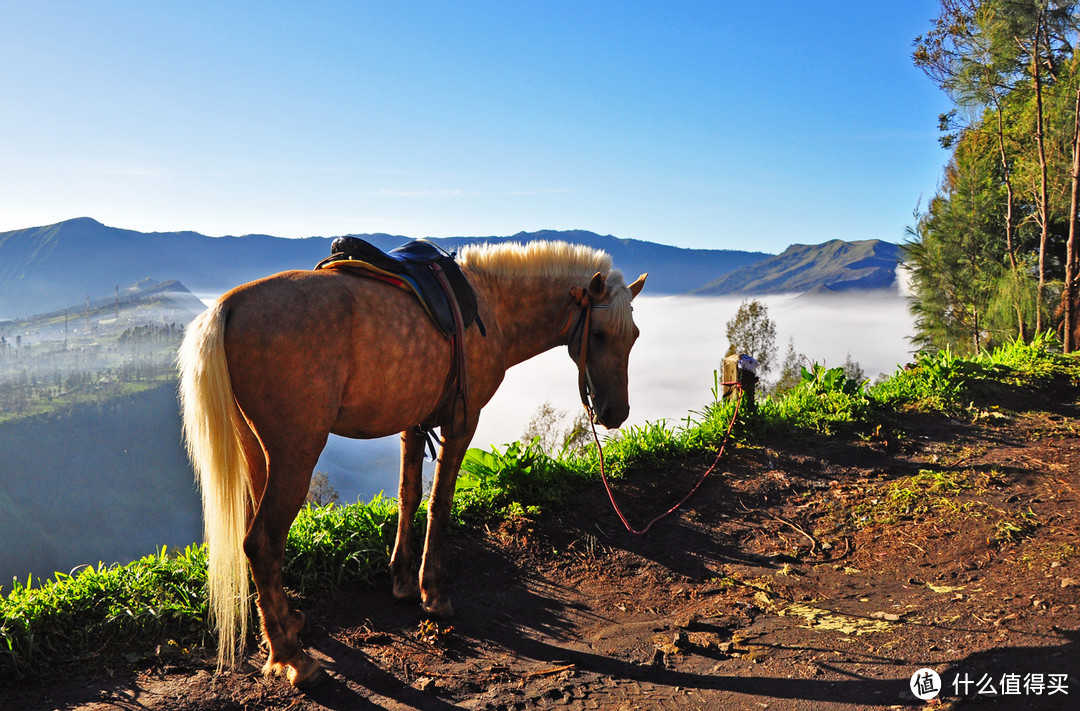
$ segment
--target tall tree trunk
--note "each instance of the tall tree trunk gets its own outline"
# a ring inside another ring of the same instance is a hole
[[[992,97],[994,105],[997,123],[996,131],[1006,193],[1005,233],[1007,252],[1011,270],[1015,280],[1019,283],[1018,273],[1019,271],[1014,242],[1014,221],[1013,217],[1014,199],[1011,172],[1004,136],[1003,108],[995,92]],[[1017,317],[1017,329],[1019,338],[1026,339],[1025,319],[1019,295],[1016,295],[1014,305]]]
[[[1069,353],[1077,349],[1077,319],[1080,306],[1077,302],[1078,298],[1076,241],[1078,202],[1080,202],[1080,82],[1075,91],[1073,136],[1072,147],[1071,188],[1068,237],[1067,244],[1065,286],[1063,296],[1064,325],[1063,342],[1063,351]]]
[[[1040,38],[1046,10],[1041,10],[1038,17],[1036,31],[1033,38],[1032,69],[1036,103],[1036,137],[1040,169],[1040,181],[1038,211],[1041,227],[1039,255],[1039,272],[1036,311],[1036,330],[1040,333],[1044,331],[1043,316],[1043,303],[1046,275],[1046,255],[1049,233],[1048,171],[1045,144],[1042,76],[1040,64]]]
[[[980,351],[980,306],[979,302],[980,290],[978,286],[978,265],[979,243],[978,215],[975,185],[975,181],[968,179],[968,196],[970,215],[969,259],[971,272],[972,284],[973,355],[977,356]]]

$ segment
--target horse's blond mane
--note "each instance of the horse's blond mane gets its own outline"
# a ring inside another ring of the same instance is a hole
[[[483,273],[497,278],[524,281],[531,279],[556,280],[569,280],[584,287],[597,272],[604,275],[611,298],[611,308],[616,317],[613,325],[618,332],[629,333],[633,326],[630,303],[632,298],[621,271],[613,268],[611,256],[602,250],[583,245],[538,240],[524,243],[515,242],[471,244],[460,250],[457,260],[468,270]]]
[[[606,252],[583,245],[548,241],[530,241],[525,243],[515,242],[471,244],[462,249],[458,258],[462,264],[495,276],[510,277],[519,279],[534,276],[547,279],[555,279],[583,277],[590,278],[598,271],[606,275],[612,271],[612,259]]]

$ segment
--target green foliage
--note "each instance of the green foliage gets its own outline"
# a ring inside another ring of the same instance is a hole
[[[892,407],[903,407],[926,411],[935,410],[951,412],[959,405],[968,384],[980,369],[974,361],[959,358],[947,348],[935,354],[921,353],[914,364],[904,368],[885,381],[873,387],[871,393],[876,401]]]
[[[942,116],[942,145],[953,150],[938,192],[910,231],[913,240],[905,246],[905,260],[911,272],[917,345],[930,352],[949,346],[958,353],[972,356],[1019,336],[1024,338],[1055,324],[1054,308],[1060,300],[1070,223],[1076,219],[1068,202],[1072,189],[1071,163],[1074,156],[1075,97],[1080,81],[1080,60],[1076,54],[1080,13],[1076,2],[1039,3],[970,0],[944,3],[930,31],[916,39],[913,60],[955,103],[957,108]]]
[[[848,512],[850,520],[846,523],[856,529],[876,524],[893,524],[904,519],[921,519],[931,516],[939,516],[967,511],[970,506],[957,498],[958,494],[975,489],[973,474],[927,470],[922,470],[917,474],[901,478],[883,485],[869,497]]]
[[[397,503],[380,495],[367,504],[306,506],[292,525],[287,541],[283,577],[285,585],[292,591],[305,595],[332,590],[346,583],[371,584],[377,580],[385,578],[397,522]]]
[[[809,371],[804,367],[801,371],[801,387],[815,394],[824,394],[836,392],[853,396],[858,394],[862,388],[862,384],[856,379],[849,377],[848,372],[842,367],[827,369],[822,365],[814,363]]]
[[[0,603],[0,678],[33,675],[65,663],[80,662],[104,653],[97,661],[108,664],[121,652],[128,658],[152,654],[156,645],[172,640],[199,644],[207,633],[207,606],[204,590],[206,575],[205,547],[193,546],[171,556],[164,549],[125,566],[88,567],[73,575],[57,573],[55,581],[36,586],[16,582]]]
[[[775,323],[768,315],[768,307],[757,299],[752,301],[744,299],[740,305],[735,316],[726,323],[726,334],[730,345],[728,354],[748,354],[757,360],[759,373],[763,374],[769,372],[775,347],[776,330]]]
[[[1004,254],[991,222],[997,211],[992,202],[996,194],[987,195],[983,187],[994,168],[994,159],[989,140],[974,133],[960,142],[946,173],[941,192],[934,197],[914,228],[908,230],[913,240],[904,245],[904,260],[911,276],[911,286],[915,295],[911,305],[917,331],[914,342],[926,351],[950,347],[964,354],[976,353],[990,342],[992,335],[988,327],[987,314],[994,287],[1003,268]]]
[[[1004,395],[1004,388],[1021,386],[1031,388],[1045,387],[1059,377],[1076,379],[1078,372],[1077,360],[1056,351],[1060,342],[1053,333],[1038,334],[1028,342],[1019,338],[973,358],[959,358],[948,348],[935,354],[921,353],[914,364],[901,370],[885,381],[870,389],[871,398],[883,406],[928,411],[959,412],[975,400]]]
[[[1061,375],[1075,379],[1078,365],[1076,359],[1060,353],[1061,343],[1053,331],[1035,335],[1028,342],[1018,338],[1012,342],[1003,344],[992,351],[979,357],[978,362],[1000,374],[1003,380],[1010,383],[1043,386],[1048,384]]]
[[[828,433],[863,420],[871,405],[863,384],[849,377],[843,367],[827,368],[814,362],[809,369],[802,367],[800,381],[794,388],[764,400],[758,404],[756,416],[758,426],[764,430],[781,430],[804,429],[817,432]]]
[[[781,394],[795,388],[801,380],[802,363],[807,360],[805,355],[796,352],[793,338],[789,337],[789,341],[776,383],[770,388],[773,393]]]
[[[1030,508],[1026,511],[1019,512],[999,518],[994,525],[992,538],[1000,544],[1016,543],[1033,535],[1040,524],[1036,515]]]
[[[530,441],[538,437],[540,447],[546,452],[553,454],[570,450],[580,450],[591,444],[588,419],[584,408],[577,409],[577,413],[568,426],[563,424],[570,414],[565,409],[555,407],[548,401],[544,401],[534,413],[521,437],[521,441]]]
[[[193,546],[173,555],[164,550],[126,565],[88,567],[73,575],[57,573],[54,580],[39,585],[16,583],[0,600],[0,679],[32,676],[70,664],[100,664],[109,666],[153,655],[158,645],[195,646],[209,642],[210,628],[207,619],[205,546]],[[289,533],[283,576],[287,589],[303,597],[325,592],[346,583],[368,584],[385,577],[397,518],[396,502],[378,497],[369,504],[302,509]]]
[[[507,445],[504,452],[494,449],[488,451],[472,448],[467,451],[459,474],[454,505],[454,515],[463,522],[476,523],[510,515],[535,515],[540,513],[543,507],[560,502],[581,474],[546,454],[541,447],[539,437],[534,437],[526,443],[516,442]]]

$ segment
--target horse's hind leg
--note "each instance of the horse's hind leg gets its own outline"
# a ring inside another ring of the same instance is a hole
[[[391,569],[393,584],[393,595],[400,600],[419,598],[418,578],[414,566],[413,548],[411,539],[414,519],[422,496],[422,468],[426,436],[415,428],[410,428],[401,434],[401,470],[398,501],[399,515],[396,540],[391,560]]]
[[[434,483],[428,506],[427,532],[420,572],[422,607],[425,612],[440,617],[450,617],[455,614],[448,595],[443,592],[440,582],[444,535],[450,517],[458,472],[473,434],[472,429],[465,434],[453,437],[444,437],[436,470]]]
[[[283,589],[282,568],[288,531],[297,514],[304,503],[317,457],[271,451],[268,457],[266,484],[244,543],[256,588],[264,638],[269,646],[269,655],[263,672],[269,674],[285,673],[289,681],[295,686],[313,683],[321,677],[321,665],[303,651],[298,637],[305,624],[305,616],[301,612],[290,610]]]

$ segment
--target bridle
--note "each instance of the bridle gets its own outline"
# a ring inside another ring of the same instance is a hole
[[[591,327],[592,310],[611,308],[611,303],[597,304],[590,291],[584,287],[576,286],[570,289],[570,297],[555,322],[555,331],[566,338],[566,344],[572,355],[574,337],[580,335],[577,361],[579,374],[578,383],[581,401],[589,417],[593,438],[597,448],[601,478],[613,508],[627,530],[634,535],[643,535],[657,522],[678,510],[697,491],[719,463],[738,415],[742,392],[741,384],[736,382],[722,384],[735,387],[741,393],[714,461],[688,493],[676,504],[651,520],[640,530],[633,528],[616,502],[605,472],[603,451],[595,427],[596,419],[591,400],[591,384],[588,372],[588,344]],[[573,319],[572,310],[575,306],[579,308],[577,320]]]
[[[587,412],[591,421],[595,423],[595,414],[592,404],[592,387],[588,369],[588,350],[592,313],[594,309],[611,309],[611,303],[596,303],[592,294],[586,287],[576,286],[571,288],[569,300],[561,311],[555,322],[555,330],[561,336],[565,337],[568,349],[573,356],[573,343],[576,336],[580,338],[577,361],[578,369],[578,387],[581,401]],[[579,310],[577,318],[573,318],[572,310],[576,306]]]

